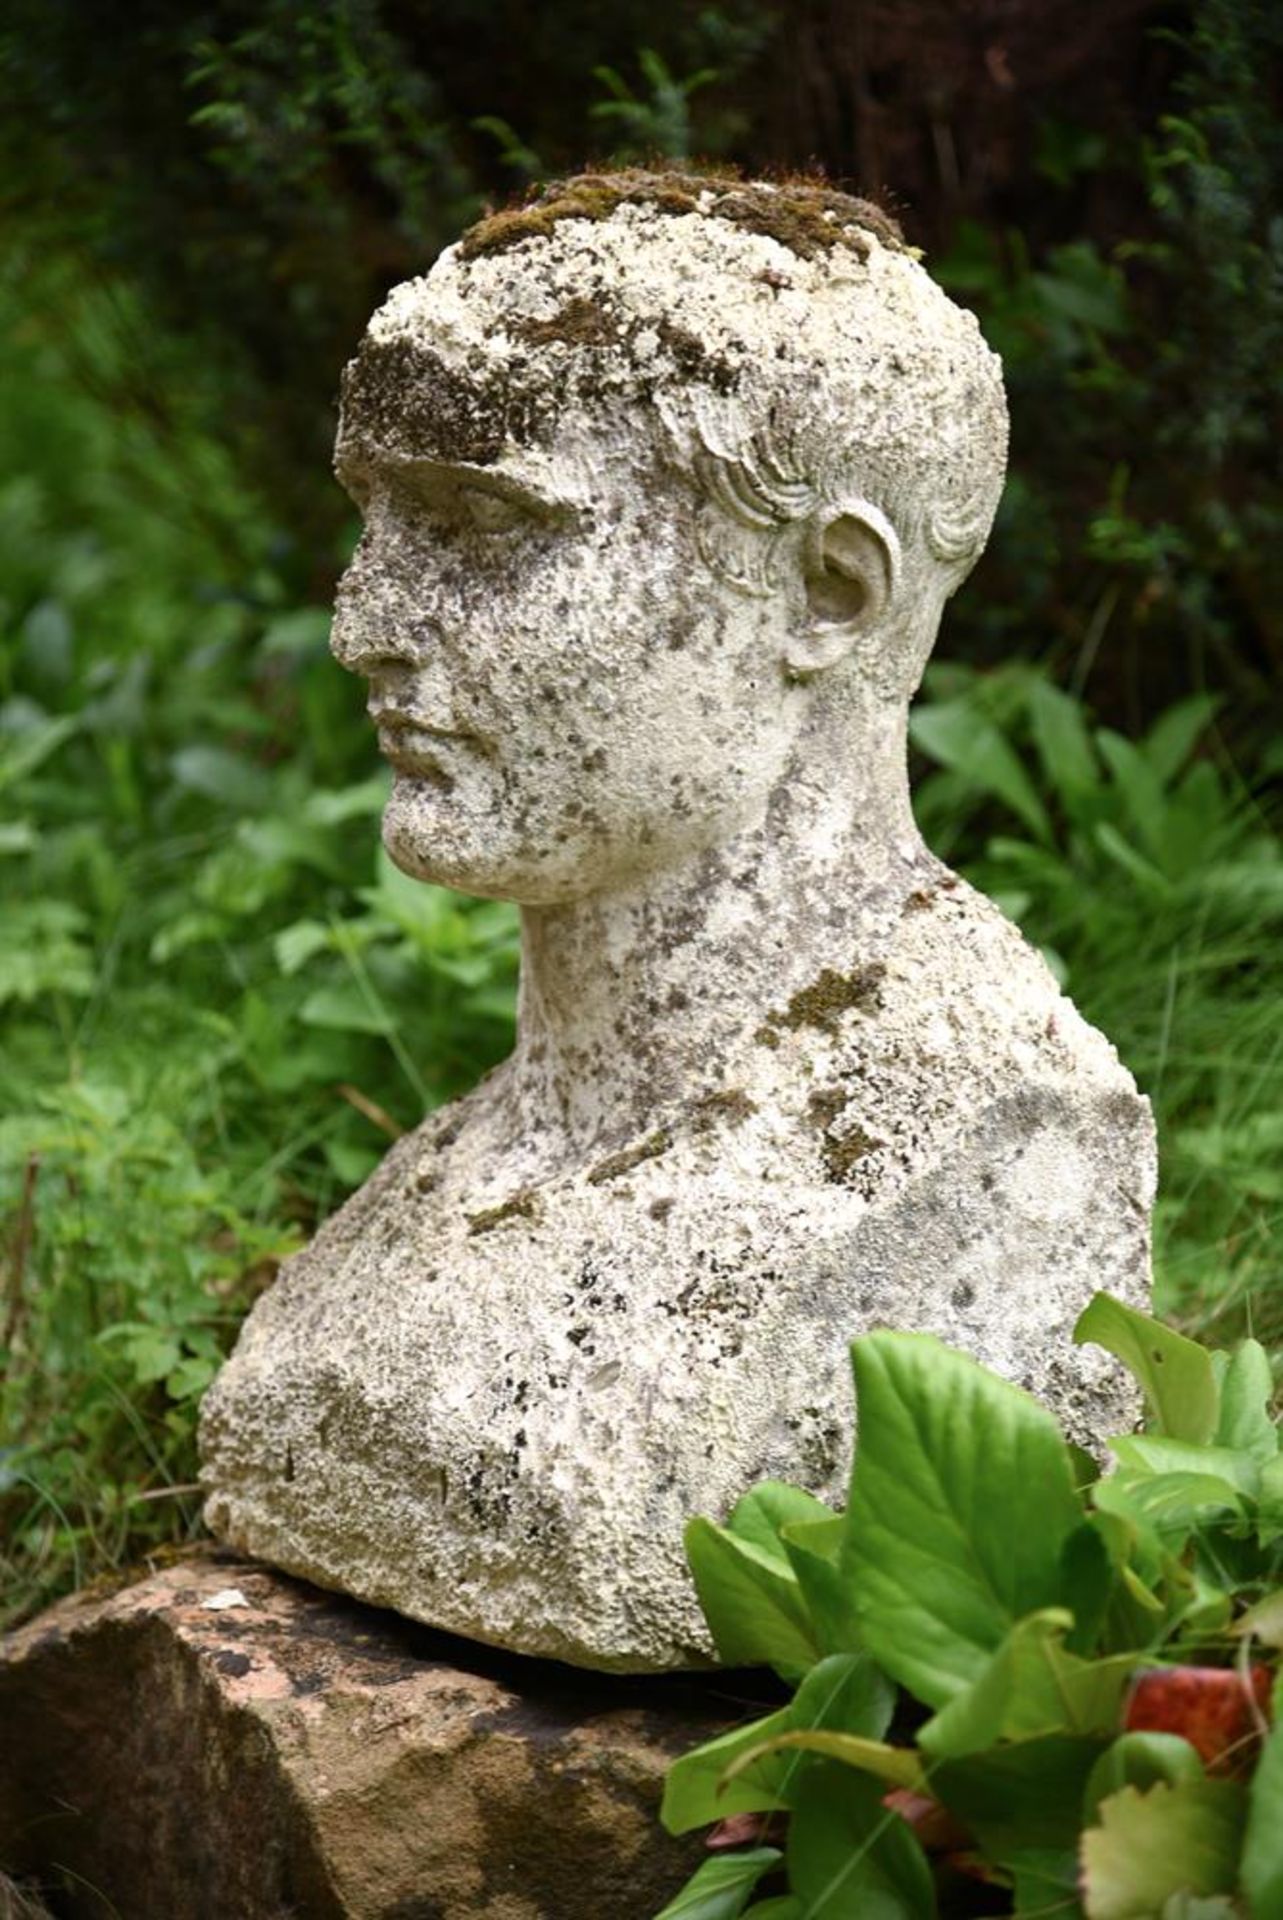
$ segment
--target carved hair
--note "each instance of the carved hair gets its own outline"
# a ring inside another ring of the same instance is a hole
[[[567,402],[649,401],[660,419],[667,455],[702,493],[697,533],[706,562],[739,592],[768,595],[784,580],[783,561],[801,523],[854,510],[883,519],[922,605],[942,604],[979,557],[992,522],[1005,466],[1006,418],[999,367],[973,320],[935,286],[884,214],[814,181],[774,183],[715,176],[626,172],[560,181],[521,207],[484,219],[438,262],[429,279],[395,291],[370,330],[387,347],[417,330],[426,302],[433,316],[432,335],[473,393],[484,383],[499,445],[505,433],[541,435]],[[877,675],[888,692],[912,689],[922,664],[906,656]]]

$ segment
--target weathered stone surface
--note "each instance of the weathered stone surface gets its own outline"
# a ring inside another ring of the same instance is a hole
[[[205,1553],[105,1599],[75,1598],[10,1636],[0,1656],[0,1866],[43,1882],[60,1915],[82,1920],[465,1920],[649,1920],[682,1881],[699,1853],[664,1836],[655,1815],[667,1760],[724,1725],[729,1711],[685,1682],[602,1680],[483,1652],[398,1618],[329,1595],[229,1555]]]
[[[1107,1042],[1086,1025],[1014,926],[931,856],[914,828],[906,775],[906,714],[947,598],[982,551],[1002,482],[1006,421],[999,369],[975,327],[864,207],[806,189],[642,182],[584,182],[470,237],[379,311],[346,381],[338,469],[363,507],[367,531],[339,594],[334,652],[365,678],[394,781],[383,827],[388,852],[411,875],[522,903],[521,1031],[513,1057],[472,1094],[407,1137],[258,1304],[204,1411],[209,1524],[241,1550],[475,1638],[609,1670],[692,1665],[711,1651],[682,1558],[682,1524],[693,1511],[721,1515],[755,1479],[780,1476],[841,1499],[852,1441],[847,1343],[878,1324],[935,1331],[1046,1398],[1086,1444],[1127,1423],[1132,1405],[1112,1362],[1069,1345],[1072,1324],[1096,1287],[1144,1300],[1154,1171],[1151,1116]]]

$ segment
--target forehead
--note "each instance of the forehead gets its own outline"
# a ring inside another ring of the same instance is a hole
[[[518,487],[547,503],[578,507],[596,497],[609,470],[653,464],[660,424],[637,394],[614,393],[591,402],[563,377],[559,382],[542,368],[537,379],[514,379],[511,359],[475,353],[461,366],[419,339],[367,337],[343,376],[335,467],[341,476],[417,464],[494,478],[503,488]]]
[[[473,365],[455,366],[427,343],[403,336],[383,339],[368,335],[342,374],[340,452],[483,465],[494,464],[509,445],[528,446],[543,441],[556,420],[551,396],[514,382],[505,366],[488,364],[479,354]]]

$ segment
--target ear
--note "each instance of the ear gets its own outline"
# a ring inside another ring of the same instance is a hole
[[[882,511],[864,501],[817,517],[809,530],[804,557],[806,612],[800,627],[790,637],[785,659],[791,672],[805,675],[837,665],[861,636],[875,629],[885,616],[899,587],[901,550],[898,537]]]

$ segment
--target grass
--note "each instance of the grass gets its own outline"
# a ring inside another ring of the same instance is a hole
[[[122,417],[116,397],[135,367],[140,317],[118,291],[42,276],[0,294],[0,373],[12,398],[0,442],[0,878],[6,903],[0,974],[0,1545],[7,1618],[197,1530],[193,1437],[196,1402],[250,1302],[283,1257],[376,1163],[391,1136],[474,1080],[510,1043],[516,956],[513,911],[407,883],[376,852],[382,781],[354,688],[327,658],[325,607],[309,596],[310,566],[279,539],[197,418],[166,405]],[[1172,710],[1136,745],[1093,728],[1087,708],[1029,665],[989,674],[937,667],[916,719],[922,823],[938,850],[997,895],[1060,969],[1085,1012],[1109,1033],[1156,1102],[1164,1158],[1157,1240],[1161,1304],[1197,1327],[1250,1321],[1265,1338],[1283,1335],[1277,1282],[1283,1236],[1283,1055],[1278,1022],[1283,863],[1263,796],[1270,767],[1235,768],[1209,701]]]

